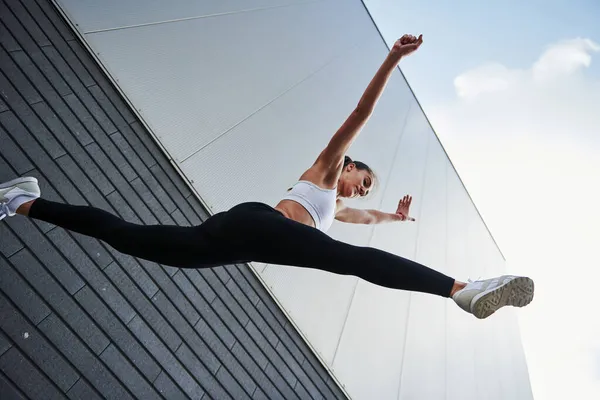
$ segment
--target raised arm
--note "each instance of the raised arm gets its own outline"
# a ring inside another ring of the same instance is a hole
[[[402,58],[417,50],[423,41],[422,35],[417,38],[411,35],[405,35],[397,41],[371,81],[361,98],[357,106],[347,119],[334,135],[327,146],[320,155],[317,162],[333,170],[339,170],[348,149],[354,141],[371,115],[392,73]]]

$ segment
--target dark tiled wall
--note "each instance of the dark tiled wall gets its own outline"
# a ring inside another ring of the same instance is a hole
[[[0,398],[69,399],[201,399],[218,398],[341,399],[345,398],[245,264],[205,270],[180,270],[125,256],[99,241],[44,223],[17,216],[0,222]],[[200,224],[207,214],[49,0],[0,0],[0,182],[26,174],[39,178],[44,197],[51,200],[98,207],[140,224]]]

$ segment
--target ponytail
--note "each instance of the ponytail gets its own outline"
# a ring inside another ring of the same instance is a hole
[[[351,163],[353,163],[353,161],[350,157],[346,155],[344,159],[344,162],[343,167],[345,167]]]

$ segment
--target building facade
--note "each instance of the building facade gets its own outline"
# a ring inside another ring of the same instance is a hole
[[[244,201],[259,201],[274,205],[312,162],[353,108],[389,50],[363,3],[357,0],[139,1],[21,0],[2,4],[3,90],[0,118],[7,140],[1,154],[11,176],[34,170],[56,190],[58,199],[102,206],[138,222],[192,224]],[[437,297],[382,288],[350,276],[340,276],[314,270],[255,263],[206,271],[182,271],[121,256],[108,247],[39,223],[36,231],[73,266],[63,270],[26,239],[25,228],[12,220],[4,229],[15,245],[2,245],[7,274],[1,293],[9,311],[34,326],[42,340],[72,372],[72,380],[63,383],[30,352],[15,327],[2,325],[6,346],[0,361],[20,358],[60,395],[86,389],[99,397],[168,398],[201,398],[530,399],[532,395],[515,312],[507,308],[485,321],[476,320],[449,301]],[[414,260],[462,280],[502,274],[506,270],[503,257],[400,70],[396,70],[369,123],[348,154],[373,166],[382,183],[369,199],[349,201],[350,206],[394,211],[401,196],[413,195],[412,213],[417,222],[367,226],[334,223],[329,235],[352,244],[379,248]],[[71,310],[38,287],[37,275],[19,271],[21,264],[37,262],[52,280],[59,281]],[[49,312],[31,315],[8,284],[15,274]],[[53,324],[62,324],[89,355],[90,367],[70,354],[74,351],[56,335]],[[0,367],[6,387],[18,394],[35,397],[17,374]],[[104,371],[115,392],[90,372],[97,367]],[[83,328],[68,319],[79,312],[87,325]],[[60,277],[70,271],[81,280],[68,284]],[[22,143],[21,126],[26,127],[33,139]],[[90,189],[81,190],[77,182],[91,182]],[[30,120],[42,121],[42,132]],[[86,328],[99,335],[90,340]]]

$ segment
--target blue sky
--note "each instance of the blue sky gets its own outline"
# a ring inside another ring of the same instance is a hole
[[[406,32],[423,33],[426,44],[420,51],[418,56],[406,63],[403,68],[420,101],[425,104],[434,103],[453,95],[452,79],[461,72],[487,61],[499,60],[511,67],[522,67],[533,63],[545,46],[560,39],[582,36],[600,39],[600,2],[596,0],[536,0],[532,1],[504,0],[479,1],[465,0],[456,1],[436,0],[417,2],[402,0],[364,0],[384,37],[389,44]],[[600,77],[600,62],[595,62],[587,72]]]
[[[416,54],[401,62],[401,68],[473,199],[507,259],[507,272],[532,276],[536,282],[536,297],[528,307],[518,310],[524,348],[535,400],[600,399],[600,320],[597,316],[597,284],[600,280],[597,249],[600,237],[600,89],[600,0],[476,1],[472,0],[411,2],[404,0],[364,0],[389,45],[405,33],[424,33],[424,44]]]

